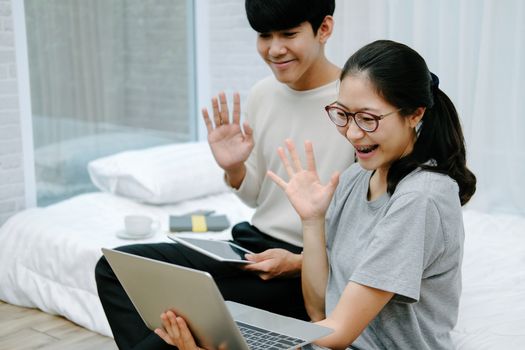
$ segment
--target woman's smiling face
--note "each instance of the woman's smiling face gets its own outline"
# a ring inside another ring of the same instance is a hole
[[[410,116],[401,116],[399,111],[391,114],[380,120],[378,128],[372,132],[366,132],[360,129],[351,118],[345,127],[337,127],[338,131],[352,143],[356,150],[356,155],[361,166],[368,170],[383,170],[387,172],[391,164],[412,151],[416,138],[414,129],[424,112],[424,108],[419,108]],[[349,112],[367,112],[379,116],[385,115],[399,109],[400,106],[395,106],[386,101],[379,93],[364,71],[355,75],[349,74],[341,81],[337,105]]]

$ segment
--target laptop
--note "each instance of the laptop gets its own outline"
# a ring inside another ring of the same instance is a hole
[[[114,250],[102,248],[103,253],[145,324],[151,330],[162,327],[160,314],[168,309],[174,309],[176,314],[184,318],[197,342],[200,347],[215,348],[225,344],[228,350],[294,349],[332,333],[332,329],[296,319],[279,315],[259,309],[229,301],[224,301],[221,294],[212,277],[209,273],[175,265]]]

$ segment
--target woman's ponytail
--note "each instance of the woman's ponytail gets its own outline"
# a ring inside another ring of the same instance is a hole
[[[449,97],[441,89],[437,88],[433,92],[434,102],[433,106],[426,111],[422,128],[419,136],[414,147],[414,152],[423,155],[428,159],[432,159],[436,161],[435,166],[422,166],[423,168],[447,174],[458,183],[460,200],[462,205],[466,204],[474,193],[476,188],[476,176],[466,167],[466,154],[464,137],[462,131],[461,125],[457,111]]]

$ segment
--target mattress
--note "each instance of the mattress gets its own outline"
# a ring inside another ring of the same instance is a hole
[[[48,313],[61,315],[86,328],[107,336],[112,336],[110,329],[97,295],[94,271],[96,263],[102,254],[101,247],[110,248],[132,243],[170,241],[166,236],[169,214],[178,215],[200,209],[213,210],[218,214],[226,214],[232,223],[250,220],[253,210],[244,205],[234,194],[229,192],[182,202],[176,205],[162,206],[144,205],[128,199],[107,193],[98,192],[81,195],[44,208],[34,208],[23,211],[10,218],[0,229],[0,299],[12,304],[28,307],[36,307]],[[155,235],[147,239],[130,241],[119,238],[115,235],[122,230],[125,216],[132,214],[145,214],[159,221],[161,228]],[[226,239],[230,237],[230,229],[215,233],[199,233],[201,237],[216,239]]]
[[[0,299],[13,304],[30,307],[36,307],[48,313],[61,315],[86,328],[104,335],[112,336],[98,298],[94,278],[94,267],[101,254],[100,247],[114,247],[131,243],[169,241],[163,232],[167,230],[169,214],[181,214],[200,209],[214,210],[219,214],[226,214],[232,223],[250,219],[254,211],[247,207],[233,194],[229,192],[187,201],[171,206],[156,206],[146,205],[107,193],[92,193],[78,196],[45,208],[37,208],[26,210],[15,215],[0,228]],[[465,235],[465,248],[463,266],[463,289],[460,305],[458,323],[452,334],[454,342],[459,350],[508,349],[525,349],[525,218],[518,216],[487,214],[465,209],[464,213]],[[131,241],[121,239],[115,236],[123,227],[123,219],[126,214],[148,214],[161,222],[162,230],[146,240]],[[215,239],[226,239],[230,237],[229,229],[222,232],[199,234],[203,237]]]
[[[504,349],[508,350],[517,349],[525,349],[525,217],[521,216],[496,214],[488,214],[470,210],[464,211],[465,245],[462,272],[463,287],[461,296],[458,321],[452,336],[458,349]]]

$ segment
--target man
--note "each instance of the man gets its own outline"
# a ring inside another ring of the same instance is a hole
[[[285,315],[306,319],[300,280],[302,242],[300,221],[282,191],[266,177],[267,170],[271,169],[282,177],[285,173],[276,150],[288,137],[298,144],[310,139],[316,146],[316,156],[321,182],[325,183],[334,170],[343,170],[351,164],[353,156],[343,138],[338,137],[322,107],[335,101],[339,68],[327,60],[323,49],[333,30],[334,0],[246,0],[246,11],[251,27],[258,32],[257,45],[258,52],[273,72],[273,76],[264,79],[254,86],[247,101],[245,121],[242,128],[240,124],[240,102],[238,94],[234,96],[233,115],[230,121],[226,97],[222,94],[212,100],[213,114],[211,119],[207,110],[202,111],[208,131],[208,140],[216,161],[225,171],[225,180],[243,201],[256,209],[251,223],[239,223],[232,230],[233,240],[238,244],[257,253],[247,257],[254,263],[242,268],[221,263],[179,245],[166,243],[133,245],[117,248],[123,251],[209,272],[214,278],[224,298]],[[117,344],[122,349],[153,349],[170,348],[158,336],[146,328],[103,256],[96,267],[97,286],[100,298]]]

